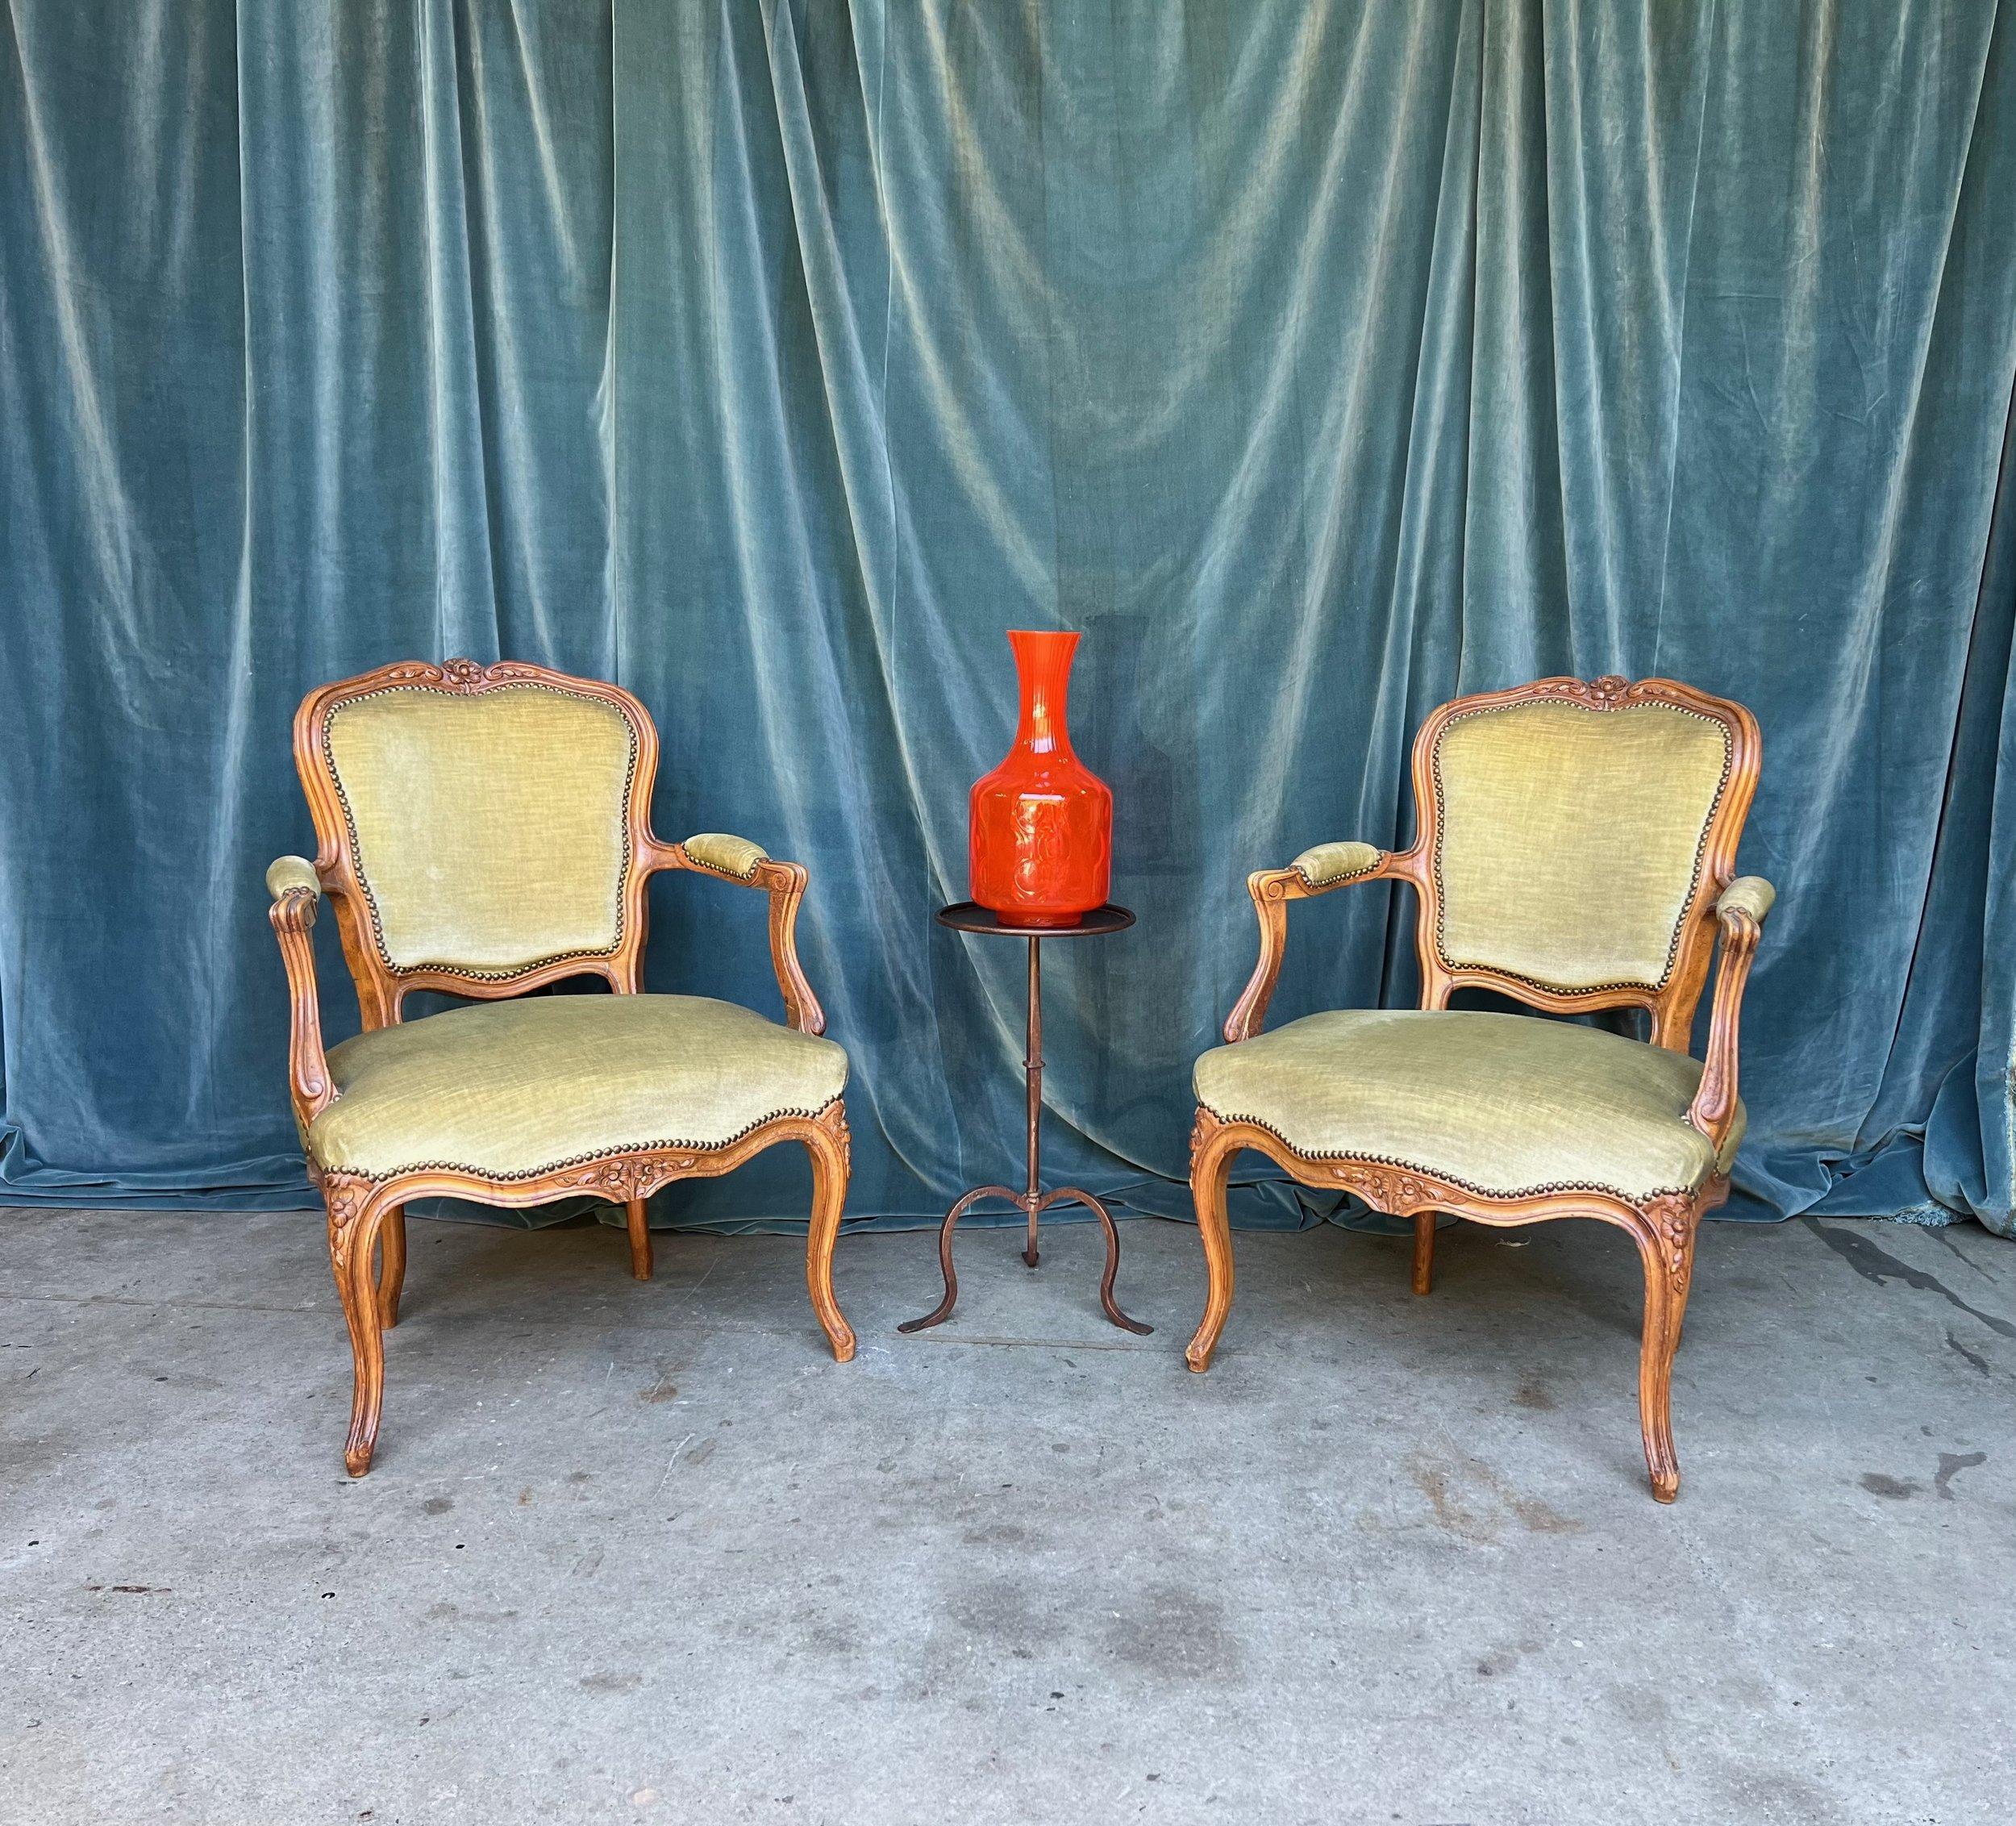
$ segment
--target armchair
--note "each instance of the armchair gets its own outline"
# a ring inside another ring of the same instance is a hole
[[[798,1141],[809,1150],[814,1182],[806,1269],[814,1309],[838,1360],[851,1358],[856,1342],[832,1294],[831,1259],[848,1178],[845,1052],[822,1036],[824,1017],[797,957],[793,933],[807,873],[742,838],[710,832],[666,844],[648,829],[657,735],[641,703],[622,689],[523,664],[398,664],[312,692],[295,715],[294,752],[319,842],[314,861],[283,856],[266,875],[292,1004],[289,1090],[310,1169],[326,1201],[331,1263],[352,1343],[355,1390],[344,1460],[353,1477],[369,1471],[380,1423],[384,1331],[397,1324],[405,1263],[404,1204],[439,1194],[518,1207],[581,1193],[625,1206],[633,1274],[652,1272],[644,1200],[672,1179],[726,1174],[775,1142]],[[785,1025],[726,1001],[641,993],[647,879],[665,869],[710,875],[764,892]],[[311,930],[324,897],[332,900],[364,1031],[324,1050]],[[414,989],[445,991],[478,1004],[406,1021],[403,1003]],[[518,998],[539,986],[581,974],[602,977],[610,994]]]
[[[1260,929],[1260,961],[1224,1027],[1225,1044],[1198,1060],[1191,1180],[1209,1277],[1206,1311],[1185,1353],[1191,1370],[1207,1370],[1229,1311],[1235,1282],[1225,1199],[1232,1157],[1250,1147],[1305,1184],[1346,1190],[1380,1211],[1414,1219],[1413,1290],[1431,1290],[1437,1212],[1498,1226],[1584,1216],[1625,1229],[1639,1248],[1646,1287],[1639,1385],[1642,1434],[1653,1495],[1670,1503],[1680,1481],[1670,1427],[1670,1374],[1689,1293],[1698,1219],[1724,1199],[1745,1116],[1737,1095],[1738,1023],[1743,988],[1774,890],[1758,877],[1732,879],[1734,857],[1761,765],[1759,730],[1747,710],[1668,680],[1554,679],[1444,704],[1423,723],[1412,757],[1420,834],[1405,852],[1330,842],[1248,878]],[[1290,903],[1381,879],[1407,882],[1419,897],[1420,1009],[1321,1012],[1261,1034],[1283,958]],[[1648,1043],[1578,1023],[1448,1008],[1453,990],[1480,985],[1551,1013],[1643,1007],[1651,1016]],[[1705,1064],[1687,1056],[1692,1023],[1719,934],[1722,953]]]

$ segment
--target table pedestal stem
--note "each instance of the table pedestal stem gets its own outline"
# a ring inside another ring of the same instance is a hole
[[[1039,940],[1032,937],[1028,942],[1026,1043],[1024,1063],[1027,1093],[1027,1167],[1024,1203],[1027,1211],[1027,1243],[1023,1257],[1026,1265],[1032,1269],[1039,1265],[1038,1224],[1039,1208],[1039,1130],[1042,1100],[1041,993]]]

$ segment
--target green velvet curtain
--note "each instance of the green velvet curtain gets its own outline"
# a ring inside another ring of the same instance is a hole
[[[2016,26],[1991,0],[1643,0],[1615,6],[1518,0],[0,0],[0,1199],[98,1203],[261,1205],[308,1201],[283,1090],[285,1004],[259,877],[309,836],[286,747],[291,707],[310,685],[402,657],[523,657],[630,685],[664,729],[660,830],[735,829],[811,866],[806,961],[854,1062],[855,1212],[915,1219],[1013,1161],[1018,1124],[1019,949],[935,929],[933,907],[963,893],[965,786],[1005,749],[1013,711],[1007,627],[1083,628],[1073,720],[1081,749],[1117,792],[1115,895],[1141,913],[1132,934],[1052,950],[1048,1021],[1057,1169],[1142,1211],[1182,1211],[1189,1077],[1252,961],[1243,874],[1322,839],[1405,840],[1406,743],[1437,701],[1554,672],[1668,673],[1751,704],[1765,731],[1764,782],[1741,861],[1781,887],[1746,1015],[1747,1207],[2014,1219],[2016,509],[2005,482],[2016,325]],[[1277,1014],[1411,998],[1410,900],[1382,887],[1302,910]],[[655,890],[653,982],[773,1005],[760,917],[732,891],[685,878]],[[803,1165],[780,1159],[668,1198],[669,1218],[760,1222],[802,1211]],[[1244,1191],[1248,1219],[1299,1215],[1278,1182]],[[333,944],[323,958],[334,1032],[355,1021]]]

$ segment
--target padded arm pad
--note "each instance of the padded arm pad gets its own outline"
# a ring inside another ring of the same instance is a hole
[[[702,866],[745,882],[752,880],[757,865],[768,860],[768,853],[759,845],[748,839],[727,833],[706,832],[687,837],[681,846],[689,861]]]
[[[1364,842],[1347,841],[1322,844],[1301,853],[1290,865],[1310,888],[1323,888],[1377,869],[1383,859],[1385,853]]]
[[[321,892],[319,878],[314,865],[299,856],[285,855],[272,862],[264,878],[271,898],[277,902],[292,891],[305,890],[319,898]]]
[[[1761,877],[1747,876],[1733,880],[1720,895],[1715,907],[1718,915],[1727,911],[1746,913],[1761,927],[1775,902],[1776,890],[1770,882]]]

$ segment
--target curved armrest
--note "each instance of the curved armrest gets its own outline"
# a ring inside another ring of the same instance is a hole
[[[766,851],[751,840],[726,833],[707,832],[690,836],[677,847],[684,853],[689,865],[727,876],[746,884],[753,884],[756,866],[769,860]]]
[[[1724,888],[1715,903],[1721,954],[1703,1074],[1686,1119],[1720,1152],[1731,1127],[1737,1103],[1739,1013],[1742,999],[1764,920],[1775,901],[1775,888],[1761,877],[1739,877]]]
[[[795,923],[809,877],[802,865],[774,861],[753,840],[726,833],[698,833],[676,844],[654,846],[651,866],[688,869],[764,891],[769,896],[769,938],[773,963],[790,1028],[816,1035],[824,1032],[824,1014],[799,961],[795,946]]]
[[[1732,913],[1743,913],[1760,927],[1775,903],[1776,890],[1768,880],[1757,876],[1747,876],[1734,879],[1718,897],[1715,910],[1718,919]]]
[[[1289,866],[1311,892],[1322,892],[1376,871],[1385,854],[1371,844],[1356,841],[1328,843],[1314,846],[1297,856]]]
[[[291,1003],[289,1066],[290,1093],[297,1118],[303,1129],[335,1099],[326,1060],[319,1019],[319,994],[311,934],[323,893],[315,865],[298,856],[282,856],[270,865],[264,878],[273,901],[269,916],[277,936],[286,974]]]
[[[1228,1044],[1244,1040],[1259,1031],[1279,975],[1285,945],[1287,903],[1360,882],[1397,878],[1418,882],[1415,852],[1391,853],[1361,842],[1336,842],[1318,845],[1302,853],[1287,869],[1256,872],[1248,877],[1248,888],[1256,908],[1260,930],[1260,950],[1255,971],[1224,1025],[1223,1036]]]

